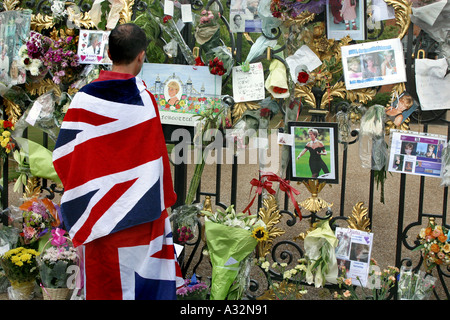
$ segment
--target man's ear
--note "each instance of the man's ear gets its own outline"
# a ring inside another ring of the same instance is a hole
[[[109,59],[112,60],[111,57],[110,51],[108,48],[107,52]]]
[[[145,62],[146,51],[144,50],[138,55],[139,59],[139,62],[143,62],[141,63]]]

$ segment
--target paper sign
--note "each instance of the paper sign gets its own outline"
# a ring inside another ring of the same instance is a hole
[[[391,141],[389,163],[388,171],[395,172],[439,178],[441,175],[443,151],[446,144],[447,137],[443,135],[396,130],[391,130]]]
[[[368,273],[370,265],[370,261],[373,239],[373,233],[370,233],[354,229],[336,227],[336,236],[339,241],[335,251],[337,260],[339,267],[339,276],[342,276],[342,268],[345,268],[346,277],[352,279],[352,284],[366,286],[368,277]]]
[[[173,16],[174,14],[174,2],[170,0],[165,0],[164,3],[164,14],[166,15]]]
[[[261,100],[265,98],[264,78],[264,72],[263,68],[262,63],[258,62],[259,63],[250,64],[250,70],[247,72],[243,71],[241,66],[237,66],[232,68],[233,86],[233,97],[236,102],[241,102],[250,101]]]
[[[190,4],[182,4],[181,7],[181,11],[182,21],[185,23],[193,22],[191,6]]]

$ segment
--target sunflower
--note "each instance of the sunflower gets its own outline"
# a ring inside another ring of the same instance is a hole
[[[269,235],[267,231],[264,227],[256,227],[252,232],[252,237],[253,237],[259,242],[265,241],[269,239]]]

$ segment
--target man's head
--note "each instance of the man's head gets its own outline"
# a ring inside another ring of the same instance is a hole
[[[148,43],[145,33],[141,28],[134,24],[130,23],[121,24],[111,31],[109,37],[109,51],[110,57],[114,64],[119,65],[123,65],[130,64],[141,52],[146,50]]]

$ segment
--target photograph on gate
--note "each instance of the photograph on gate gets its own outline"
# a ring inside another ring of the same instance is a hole
[[[345,81],[346,89],[350,90],[392,84],[406,81],[406,77],[403,50],[403,47],[400,39],[390,39],[378,41],[361,43],[341,47],[342,59],[342,63]]]
[[[326,7],[327,17],[327,33],[329,39],[333,38],[337,40],[349,35],[353,40],[365,40],[365,22],[364,5],[364,1],[360,0],[329,0]]]
[[[108,43],[109,31],[89,30],[80,30],[80,33],[78,45],[78,49],[77,53],[79,57],[80,64],[102,64],[109,65],[113,63],[108,56]]]
[[[22,10],[18,11],[8,11],[0,13],[0,93],[3,88],[13,85],[25,83],[26,73],[26,66],[24,60],[29,57],[21,53],[25,50],[26,52],[25,40],[28,36],[30,28],[31,14],[31,10]]]
[[[291,159],[292,167],[290,179],[298,181],[312,179],[324,180],[328,183],[338,183],[338,160],[337,123],[322,123],[300,122],[289,122],[288,125],[290,134],[293,136],[293,144],[291,147]]]
[[[432,177],[440,177],[442,173],[442,162],[444,148],[447,142],[447,137],[442,135],[396,130],[391,130],[391,141],[389,163],[389,171]]]
[[[221,92],[222,84],[221,77],[210,73],[208,66],[198,66],[169,64],[144,63],[139,77],[145,82],[149,91],[154,95],[157,102],[162,123],[167,124],[185,126],[194,126],[198,119],[197,115],[201,114],[209,108],[220,110],[221,104]]]

